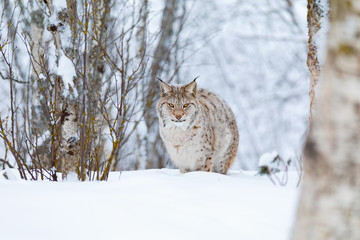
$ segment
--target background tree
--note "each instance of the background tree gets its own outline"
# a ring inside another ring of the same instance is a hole
[[[308,47],[307,64],[310,74],[310,87],[309,89],[310,103],[309,120],[312,116],[312,111],[315,98],[315,87],[319,81],[320,73],[320,64],[318,56],[318,44],[315,40],[316,35],[321,28],[322,23],[321,21],[324,17],[324,12],[321,6],[323,2],[320,0],[308,0],[307,6],[308,12],[307,16],[308,30]]]
[[[186,1],[171,0],[169,1],[164,1],[164,6],[162,12],[160,30],[156,44],[152,49],[152,57],[149,66],[149,75],[147,75],[142,83],[142,93],[143,113],[146,132],[139,133],[138,138],[138,149],[143,152],[138,154],[138,158],[136,163],[136,167],[149,168],[162,168],[167,165],[168,157],[161,140],[158,129],[158,122],[155,107],[160,95],[159,90],[157,77],[162,78],[168,82],[179,79],[178,73],[183,61],[181,54],[181,47],[180,40],[182,40],[183,30],[186,20],[187,14]]]
[[[37,179],[46,177],[56,181],[56,171],[61,171],[64,179],[72,171],[81,179],[106,179],[110,170],[116,166],[115,160],[137,125],[135,115],[138,97],[137,84],[143,77],[147,60],[148,39],[144,38],[138,45],[134,33],[148,11],[137,11],[145,4],[126,1],[111,2],[107,0],[93,1],[55,1],[4,2],[1,14],[1,74],[3,79],[9,81],[10,97],[9,112],[2,113],[0,121],[1,130],[0,135],[15,159],[23,178]],[[30,63],[29,69],[14,63],[19,58],[25,66]],[[120,27],[113,28],[121,20],[117,17],[120,12],[122,17]],[[20,93],[18,89],[26,89]]]
[[[360,167],[359,149],[360,143],[360,69],[359,60],[360,48],[359,44],[360,40],[360,8],[357,0],[343,1],[330,0],[330,20],[331,24],[328,41],[327,56],[322,75],[322,80],[319,84],[319,90],[311,127],[304,151],[305,157],[305,173],[299,205],[298,214],[294,228],[292,239],[316,240],[329,239],[360,239],[360,179],[359,175]]]

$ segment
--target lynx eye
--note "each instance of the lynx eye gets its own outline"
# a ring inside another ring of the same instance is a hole
[[[185,108],[189,107],[189,103],[187,103],[183,105],[183,108]]]
[[[170,103],[168,103],[168,105],[170,108],[174,108],[174,105]]]

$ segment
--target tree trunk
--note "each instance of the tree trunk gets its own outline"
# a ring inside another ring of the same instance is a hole
[[[321,23],[322,11],[319,5],[320,0],[308,0],[307,8],[308,8],[307,22],[308,24],[308,49],[307,64],[310,74],[310,90],[309,88],[310,104],[309,119],[313,118],[312,117],[312,112],[315,96],[315,87],[319,80],[320,72],[320,66],[318,57],[317,52],[317,45],[314,38],[316,34],[321,28]]]
[[[299,205],[297,219],[294,228],[292,239],[301,240],[360,239],[360,125],[360,33],[360,6],[357,0],[340,1],[332,0],[330,4],[331,23],[328,42],[327,57],[322,76],[322,80],[319,84],[319,89],[310,131],[304,151],[305,157],[305,175]]]
[[[176,52],[175,48],[177,39],[182,30],[183,20],[181,14],[185,15],[185,8],[181,9],[180,1],[176,0],[171,0],[169,1],[165,1],[165,5],[163,11],[161,27],[161,33],[156,47],[154,53],[150,71],[150,77],[149,82],[146,86],[144,100],[145,107],[143,113],[148,134],[146,135],[142,144],[146,144],[146,168],[161,168],[165,167],[164,157],[161,155],[165,150],[159,148],[161,140],[159,135],[155,107],[156,102],[159,97],[158,84],[157,77],[164,77],[165,75],[169,76],[173,70],[171,67],[172,62],[176,57]],[[153,136],[151,139],[147,136]]]
[[[89,42],[89,73],[91,70],[91,74],[87,79],[87,88],[88,92],[86,97],[87,101],[86,106],[86,114],[92,117],[87,117],[85,127],[87,133],[85,138],[87,139],[86,150],[84,158],[86,158],[89,162],[88,164],[93,165],[97,160],[101,158],[102,149],[104,144],[104,140],[102,134],[105,122],[101,121],[100,106],[103,80],[105,72],[105,68],[104,49],[107,49],[106,43],[107,39],[107,31],[109,22],[110,8],[110,0],[97,0],[92,5],[92,12],[93,24],[92,29],[94,40]]]

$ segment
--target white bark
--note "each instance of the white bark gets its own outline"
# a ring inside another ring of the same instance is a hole
[[[37,72],[39,75],[41,73],[40,56],[44,54],[43,43],[44,22],[44,13],[39,9],[34,9],[31,14],[31,19],[30,30],[31,38],[33,45],[31,51],[33,57],[35,61],[34,63],[33,61],[34,67],[34,68]]]
[[[360,118],[360,10],[360,4],[359,0],[339,1],[333,0],[330,5],[331,23],[328,44],[327,57],[319,87],[312,125],[305,149],[305,174],[299,206],[297,219],[292,239],[303,240],[360,239]]]
[[[62,127],[61,130],[61,148],[62,164],[61,168],[62,172],[62,179],[66,179],[68,174],[71,172],[78,173],[80,164],[79,159],[79,154],[80,150],[79,145],[78,128],[77,123],[78,123],[76,115],[78,111],[76,105],[72,104],[68,104],[63,112],[61,122]]]
[[[31,106],[33,106],[32,113],[32,119],[39,119],[39,113],[35,110],[40,107],[40,94],[38,90],[39,88],[39,84],[37,80],[37,75],[42,74],[41,57],[44,53],[43,45],[44,43],[43,37],[44,27],[44,18],[43,13],[40,9],[36,8],[31,12],[31,17],[30,32],[32,45],[31,54],[33,57],[32,65],[33,63],[33,69],[32,76],[33,82],[31,85]],[[43,132],[45,127],[43,121],[30,121],[34,131],[39,132]]]

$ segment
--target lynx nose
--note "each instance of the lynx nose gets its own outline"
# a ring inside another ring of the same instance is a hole
[[[182,118],[182,115],[175,115],[175,117],[178,121],[179,120]]]

